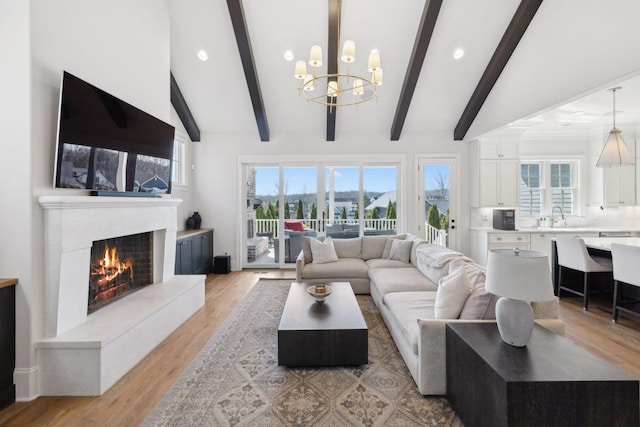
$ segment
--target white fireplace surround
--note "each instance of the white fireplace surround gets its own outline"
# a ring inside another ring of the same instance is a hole
[[[45,213],[45,337],[35,344],[40,372],[40,395],[100,395],[112,385],[204,304],[204,276],[174,276],[177,223],[177,206],[181,203],[180,199],[160,198],[66,196],[43,196],[38,199]],[[94,241],[129,235],[153,231],[153,283],[88,315],[87,310],[91,248]]]

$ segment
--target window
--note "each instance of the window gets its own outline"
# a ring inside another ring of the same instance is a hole
[[[576,213],[577,164],[578,160],[547,160],[543,161],[521,161],[520,215],[527,216],[551,215],[553,207],[560,206],[564,215],[572,215]]]
[[[173,184],[182,185],[186,185],[186,142],[185,144],[186,139],[184,135],[176,133],[173,150],[173,155],[172,174],[171,179]]]

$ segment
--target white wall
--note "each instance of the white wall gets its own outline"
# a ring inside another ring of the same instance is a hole
[[[170,121],[170,88],[169,84],[170,30],[167,2],[154,0],[114,0],[107,2],[89,2],[82,0],[31,0],[11,0],[0,5],[0,41],[3,58],[10,58],[0,69],[3,85],[2,118],[11,117],[11,128],[2,147],[1,165],[2,177],[13,185],[3,187],[3,195],[8,191],[10,212],[3,212],[0,275],[18,276],[20,284],[17,306],[18,320],[18,344],[15,376],[18,400],[30,400],[38,396],[37,366],[33,343],[44,335],[44,286],[43,213],[37,201],[39,195],[57,193],[72,194],[72,190],[53,190],[53,170],[60,83],[63,69],[82,78],[165,121]]]
[[[194,196],[203,220],[203,227],[215,228],[214,252],[217,256],[226,252],[232,255],[232,269],[237,270],[241,265],[239,249],[239,238],[241,231],[241,214],[238,210],[240,193],[238,162],[238,156],[275,156],[284,160],[288,156],[307,156],[311,161],[323,156],[355,158],[365,161],[367,155],[402,155],[406,160],[404,194],[408,216],[404,231],[417,233],[418,215],[417,195],[418,191],[416,155],[421,154],[429,155],[438,153],[459,154],[461,159],[459,184],[458,231],[464,234],[469,227],[468,160],[468,144],[463,142],[454,142],[450,132],[419,134],[404,133],[401,142],[391,142],[386,136],[361,134],[355,135],[337,135],[334,143],[328,143],[323,140],[323,135],[291,135],[273,138],[270,142],[260,142],[256,132],[244,135],[226,135],[206,133],[202,135],[202,143],[194,144],[195,183]],[[466,250],[466,242],[462,240],[460,249]]]
[[[34,322],[39,321],[43,314],[30,308],[34,293],[34,278],[38,276],[32,272],[32,253],[37,247],[33,243],[31,179],[31,135],[30,122],[31,91],[30,82],[31,75],[30,58],[30,2],[22,0],[8,0],[0,2],[0,55],[2,62],[0,69],[0,113],[3,135],[0,145],[0,175],[2,203],[0,210],[0,276],[19,278],[19,283],[16,290],[17,307],[16,316],[18,366],[23,368],[34,367],[33,353],[30,349],[34,330]],[[27,382],[18,384],[18,394],[34,385]]]

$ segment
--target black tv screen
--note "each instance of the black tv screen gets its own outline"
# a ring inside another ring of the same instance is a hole
[[[61,88],[55,178],[55,186],[59,188],[87,189],[104,191],[167,194],[171,192],[172,161],[174,138],[174,127],[65,71],[63,77]]]

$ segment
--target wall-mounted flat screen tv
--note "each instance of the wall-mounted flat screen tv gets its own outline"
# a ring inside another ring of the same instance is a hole
[[[107,192],[128,192],[166,194],[171,192],[172,161],[174,138],[174,127],[65,71],[64,71],[61,88],[55,172],[55,186],[59,188],[89,189]]]

